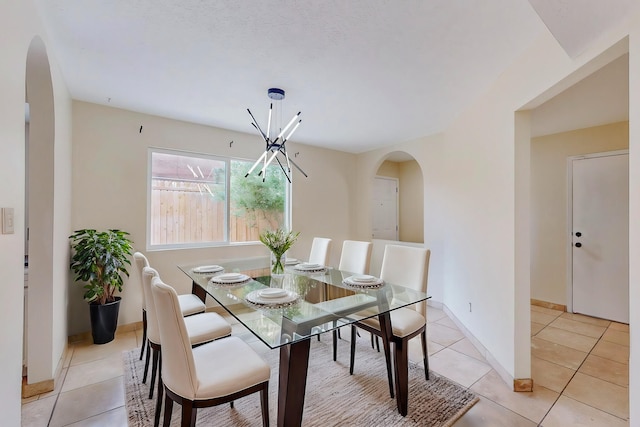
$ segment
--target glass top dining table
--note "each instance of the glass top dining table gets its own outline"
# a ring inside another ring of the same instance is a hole
[[[193,282],[192,292],[204,300],[207,294],[271,349],[280,349],[280,361],[278,407],[278,425],[301,425],[302,411],[311,337],[375,316],[380,320],[386,357],[390,357],[391,328],[390,311],[415,304],[430,298],[427,294],[392,283],[371,284],[358,282],[356,274],[328,267],[314,271],[299,271],[295,265],[287,265],[283,275],[271,275],[269,268],[270,257],[254,257],[238,259],[184,264],[178,266]],[[406,391],[398,390],[397,397],[399,410],[406,415]],[[272,292],[280,298],[269,299],[267,292]]]
[[[336,329],[367,317],[373,317],[385,312],[410,305],[428,298],[426,294],[394,284],[386,283],[378,288],[364,288],[347,284],[343,281],[355,274],[327,267],[319,272],[304,272],[296,270],[293,266],[286,266],[284,275],[270,276],[268,256],[243,259],[222,261],[215,262],[225,270],[212,273],[198,273],[197,267],[203,267],[204,263],[186,264],[178,267],[210,296],[265,344],[273,349]],[[293,303],[278,304],[278,299],[275,304],[256,304],[246,298],[249,294],[269,287],[284,289],[291,296],[293,291],[300,297]],[[247,274],[251,279],[241,283],[215,283],[211,279],[221,275],[235,272]]]

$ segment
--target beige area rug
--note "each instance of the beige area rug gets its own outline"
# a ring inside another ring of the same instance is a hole
[[[396,401],[390,398],[383,353],[371,349],[368,338],[358,340],[354,376],[349,376],[349,341],[339,340],[338,362],[332,362],[331,338],[328,333],[323,342],[312,339],[302,426],[450,426],[479,400],[476,396],[462,387],[432,372],[429,381],[425,380],[423,366],[409,363],[409,409],[407,417],[403,417],[397,412]],[[144,361],[138,361],[139,349],[123,353],[127,412],[130,427],[153,426],[156,398],[148,400],[148,385],[141,383],[144,365]],[[227,404],[198,410],[197,426],[261,426],[259,393],[235,401],[233,409]],[[270,394],[269,399],[271,425],[276,425],[277,416],[278,350],[266,351],[263,357],[271,366]],[[180,421],[180,405],[174,404],[171,426],[178,426]]]

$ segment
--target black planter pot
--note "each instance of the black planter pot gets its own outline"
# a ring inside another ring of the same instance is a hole
[[[90,304],[90,315],[93,340],[94,344],[104,344],[113,340],[117,326],[118,316],[121,297],[115,297],[116,301],[102,305],[98,304]]]

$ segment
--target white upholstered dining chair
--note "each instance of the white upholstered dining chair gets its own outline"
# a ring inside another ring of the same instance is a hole
[[[426,293],[427,287],[430,253],[428,249],[396,245],[387,245],[385,249],[380,276],[385,282],[406,287]],[[408,351],[408,341],[417,335],[421,336],[424,370],[425,368],[425,378],[429,380],[428,357],[426,335],[426,302],[423,302],[391,311],[390,316],[393,334],[392,339],[397,354]],[[373,316],[357,322],[352,326],[351,343],[350,374],[354,373],[356,326],[378,336],[382,336],[378,316]],[[388,375],[390,391],[393,398],[393,385],[391,381],[391,375]],[[386,360],[388,374],[391,368],[390,360]]]
[[[143,278],[143,290],[146,294],[148,323],[148,337],[149,347],[147,351],[153,353],[153,362],[149,387],[149,399],[153,398],[156,374],[161,371],[163,353],[166,349],[161,337],[159,327],[159,320],[169,314],[156,306],[152,291],[152,281],[159,278],[157,271],[150,267],[145,267],[142,274]],[[231,336],[231,326],[219,314],[206,312],[184,317],[184,321],[187,337],[191,346],[197,346],[221,338]],[[157,399],[155,425],[158,426],[162,396],[162,380],[160,375],[158,382],[158,394]],[[149,365],[146,363],[143,376],[143,384],[146,380]],[[180,316],[183,317],[178,298],[176,294],[177,304]]]
[[[146,298],[142,282],[143,278],[142,276],[142,272],[145,267],[149,267],[148,259],[140,252],[135,252],[133,255],[134,260],[139,273],[138,277],[140,281],[140,287],[142,291],[142,310],[143,332],[142,342],[139,360],[142,360],[144,352],[144,350],[147,346],[147,326],[146,303]],[[148,357],[147,359],[147,365],[148,363]]]
[[[372,242],[345,240],[343,243],[340,261],[339,264],[339,270],[359,274],[368,274],[370,262],[370,258],[372,246]]]
[[[198,408],[213,406],[229,402],[256,392],[260,392],[263,426],[269,426],[268,388],[270,375],[270,367],[248,344],[236,337],[225,338],[192,348],[185,322],[188,318],[182,318],[175,290],[157,278],[153,279],[152,290],[157,310],[163,314],[158,320],[161,339],[165,346],[163,350],[162,379],[166,393],[164,415],[164,425],[169,426],[174,401],[182,406],[182,426],[194,426]]]
[[[328,238],[315,237],[312,242],[312,244],[308,261],[310,263],[316,263],[325,266],[327,266],[329,262],[329,258],[332,240]]]
[[[347,240],[343,242],[339,266],[339,270],[356,274],[367,274],[369,270],[370,258],[372,246],[371,242]],[[333,360],[337,361],[337,343],[340,336],[340,329],[333,329]],[[317,304],[322,308],[323,303]],[[332,304],[329,300],[327,303]],[[318,335],[318,339],[320,339],[320,335]]]
[[[195,314],[204,312],[206,308],[205,304],[199,297],[194,294],[189,293],[187,294],[182,294],[178,295],[181,312],[183,316],[189,316]],[[134,252],[134,257],[141,273],[144,267],[150,267],[148,260],[141,252]],[[143,297],[143,304],[146,304],[146,301]]]
[[[207,306],[196,295],[190,294],[179,295],[180,308],[183,316],[187,316],[204,312]],[[147,347],[147,355],[145,363],[145,370],[148,369],[150,355],[148,350],[147,333],[147,298],[143,289],[142,296],[143,335],[140,356],[140,360],[142,360],[145,347]],[[133,254],[133,256],[135,263],[139,272],[140,286],[143,287],[143,269],[150,266],[149,262],[145,255],[138,251]]]

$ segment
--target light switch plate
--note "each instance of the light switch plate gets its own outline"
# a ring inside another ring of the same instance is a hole
[[[14,234],[14,208],[2,208],[2,234]]]

